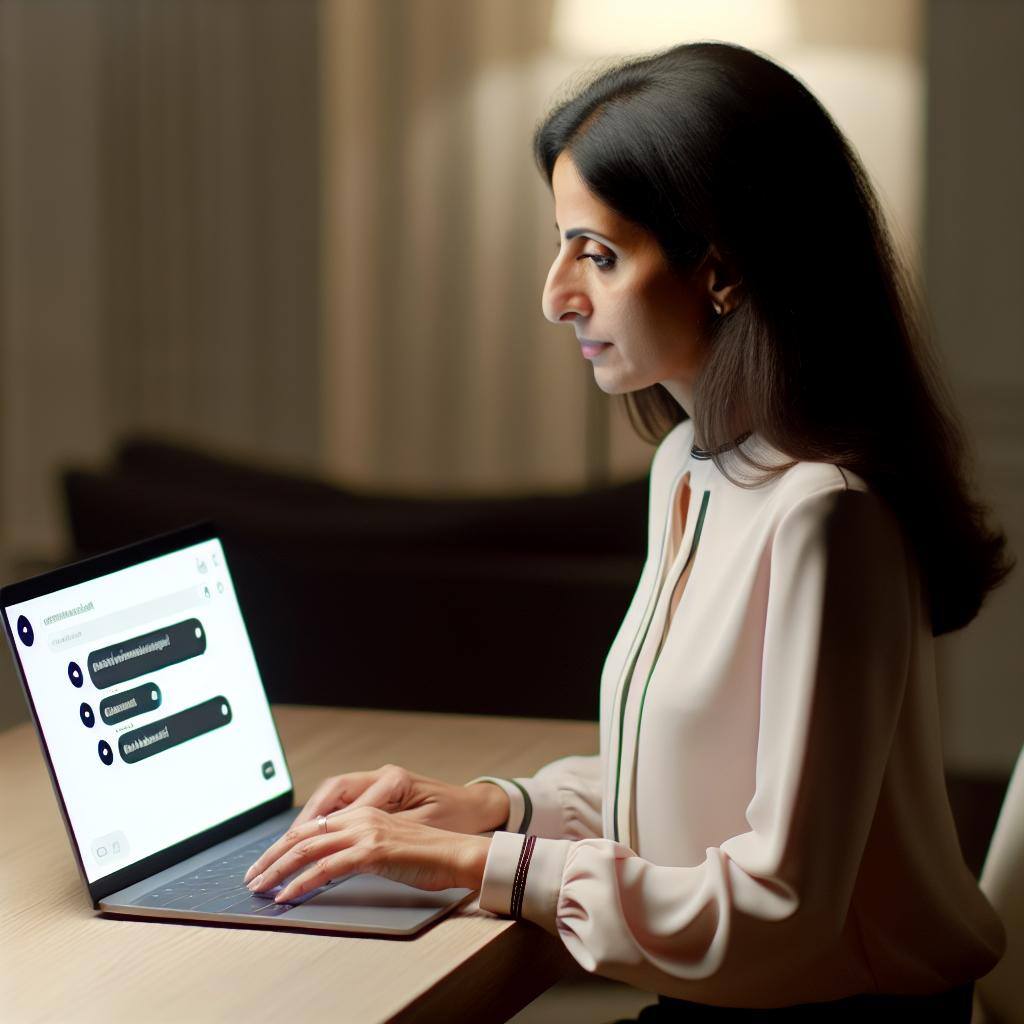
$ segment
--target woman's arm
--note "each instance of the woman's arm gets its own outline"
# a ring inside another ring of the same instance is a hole
[[[749,830],[707,850],[703,863],[686,867],[660,866],[646,861],[621,844],[598,838],[573,842],[495,832],[486,863],[479,905],[497,913],[517,912],[558,935],[585,969],[668,995],[725,1002],[762,998],[780,979],[808,969],[840,939],[903,699],[918,594],[895,517],[870,493],[830,489],[803,498],[783,517],[774,536],[762,665],[762,692],[754,794],[745,811]],[[714,788],[713,764],[706,779],[693,781]]]
[[[509,779],[491,776],[482,776],[467,782],[467,786],[485,782],[492,783],[503,789],[509,799],[509,818],[501,827],[502,831],[555,838],[578,839],[602,835],[602,789],[600,759],[598,755],[584,756],[574,755],[559,759],[543,767],[532,777]]]

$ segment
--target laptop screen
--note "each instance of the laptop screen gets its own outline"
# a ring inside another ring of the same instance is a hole
[[[4,613],[89,883],[93,882],[292,790],[292,784],[220,541],[212,534],[200,542],[11,604],[5,590]]]

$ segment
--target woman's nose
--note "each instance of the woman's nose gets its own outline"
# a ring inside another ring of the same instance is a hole
[[[554,323],[570,321],[576,317],[587,319],[592,312],[588,296],[577,284],[573,282],[570,275],[561,274],[557,260],[549,272],[542,297],[542,308],[545,318]]]

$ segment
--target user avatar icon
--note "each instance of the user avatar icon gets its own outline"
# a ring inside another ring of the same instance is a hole
[[[95,725],[95,720],[93,712],[89,704],[83,702],[80,707],[80,714],[83,724],[91,729]]]
[[[32,626],[28,619],[22,614],[18,619],[17,624],[17,631],[20,638],[24,645],[28,647],[32,646],[34,642],[34,631]]]
[[[68,670],[69,681],[76,687],[81,687],[84,681],[81,669],[77,663],[73,661],[69,663]]]
[[[113,755],[110,745],[104,740],[100,740],[98,746],[98,751],[101,761],[108,766],[112,764],[113,760]]]

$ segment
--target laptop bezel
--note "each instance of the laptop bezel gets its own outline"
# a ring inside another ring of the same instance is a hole
[[[58,782],[39,716],[32,698],[7,611],[9,606],[88,581],[197,544],[216,539],[224,543],[214,521],[203,521],[75,562],[25,580],[0,587],[0,603],[7,641],[16,665],[20,684],[34,723],[51,783],[81,877],[89,893],[94,909],[99,909],[100,900],[237,835],[293,806],[294,788],[213,827],[92,882],[88,880],[77,841]],[[251,644],[251,636],[239,601],[243,629]],[[280,746],[284,750],[271,710],[271,721]],[[285,765],[289,779],[293,776],[285,756]]]

